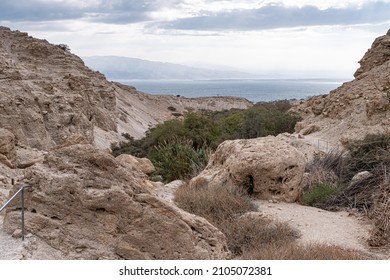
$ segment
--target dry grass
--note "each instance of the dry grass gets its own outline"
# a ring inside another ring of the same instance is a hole
[[[254,209],[254,207],[249,196],[241,190],[233,186],[222,186],[213,188],[203,187],[192,188],[185,186],[178,189],[175,194],[175,201],[179,207],[189,212],[203,217],[213,223],[220,223],[220,222],[245,213]]]
[[[229,249],[231,250],[234,256],[241,256],[247,252],[256,249],[262,248],[268,244],[278,244],[280,245],[294,241],[299,237],[299,232],[293,229],[285,223],[277,223],[256,214],[250,215],[245,215],[232,220],[226,221],[218,226],[225,235],[227,239]]]
[[[242,215],[248,212],[254,210],[250,197],[243,191],[233,186],[223,186],[212,188],[203,187],[201,188],[190,188],[187,186],[177,189],[175,199],[178,206],[187,211],[195,214],[204,217],[218,228],[225,234],[229,248],[236,257],[253,248],[261,247],[269,243],[283,243],[295,240],[298,236],[298,232],[289,227],[287,224],[275,223],[255,213],[248,215]]]
[[[272,259],[295,260],[351,260],[368,259],[357,252],[345,250],[339,247],[315,244],[313,245],[300,245],[296,242],[299,236],[299,232],[291,227],[286,223],[275,222],[263,216],[259,213],[250,211],[254,210],[249,196],[243,191],[233,186],[223,186],[211,188],[205,187],[190,188],[186,185],[178,189],[176,193],[175,200],[178,206],[187,211],[203,217],[219,229],[225,234],[229,249],[232,253],[234,259]]]
[[[259,248],[254,248],[244,253],[239,259],[254,259],[277,260],[366,260],[368,257],[359,252],[345,249],[334,245],[313,244],[305,245],[297,244],[297,242],[290,242],[283,244],[271,243]]]

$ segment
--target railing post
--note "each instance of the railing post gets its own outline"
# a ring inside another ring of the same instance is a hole
[[[22,186],[21,195],[21,200],[22,212],[21,210],[22,214],[21,212],[22,224],[22,241],[24,241],[24,186]]]
[[[28,187],[32,187],[30,186],[32,185],[24,184],[19,189],[4,205],[0,207],[0,212],[4,209],[21,193],[21,204],[22,212],[21,210],[22,234],[22,239],[24,242],[24,189]],[[11,182],[14,183],[14,181]]]

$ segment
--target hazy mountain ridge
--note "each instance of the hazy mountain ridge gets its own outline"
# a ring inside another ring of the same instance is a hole
[[[106,75],[108,79],[118,80],[145,79],[151,79],[155,80],[162,79],[192,80],[203,79],[240,79],[259,78],[254,74],[237,71],[229,70],[224,71],[220,70],[193,67],[170,63],[145,60],[135,58],[115,56],[93,56],[82,58],[87,66]]]

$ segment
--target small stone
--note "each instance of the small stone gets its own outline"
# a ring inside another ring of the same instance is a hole
[[[15,238],[21,238],[22,236],[22,230],[21,229],[17,229],[12,233],[12,237]]]

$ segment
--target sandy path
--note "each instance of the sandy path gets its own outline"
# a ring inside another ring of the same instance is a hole
[[[293,203],[272,203],[258,200],[254,202],[258,207],[258,211],[269,217],[282,222],[286,222],[300,231],[302,235],[300,239],[304,242],[313,243],[317,242],[330,244],[358,250],[367,250],[367,246],[365,242],[369,235],[370,225],[362,220],[343,211],[339,212],[331,212],[316,208],[301,205]]]
[[[20,239],[13,238],[12,236],[4,232],[2,228],[3,224],[3,217],[4,216],[0,215],[0,260],[17,260],[22,258],[23,244],[24,242]]]

